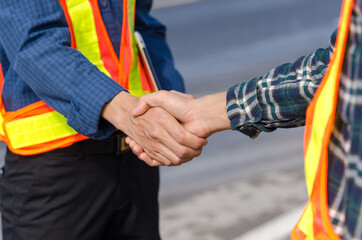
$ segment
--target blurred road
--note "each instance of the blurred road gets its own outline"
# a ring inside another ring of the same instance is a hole
[[[288,239],[289,232],[300,215],[306,199],[306,190],[304,185],[303,158],[303,128],[261,134],[257,139],[251,140],[238,132],[227,131],[211,137],[201,156],[189,163],[180,167],[171,168],[161,167],[161,232],[164,240],[249,240]],[[341,1],[318,0],[191,0],[187,1],[175,0],[155,0],[153,15],[168,26],[168,41],[172,49],[177,67],[184,77],[187,91],[198,97],[214,92],[227,90],[232,85],[266,73],[270,69],[282,63],[294,60],[319,48],[327,47],[330,35],[337,26]]]
[[[163,240],[288,240],[288,233],[300,214],[306,198],[303,176],[303,129],[279,130],[270,134],[262,134],[254,141],[241,134],[230,131],[216,134],[211,137],[201,156],[189,163],[179,167],[169,168],[165,167],[161,168],[161,190],[160,194],[161,216],[161,231]],[[184,77],[188,92],[198,97],[214,92],[226,90],[232,85],[266,73],[271,68],[287,61],[291,61],[318,48],[327,46],[330,35],[337,25],[341,1],[319,0],[155,0],[153,15],[168,26],[168,41],[173,51],[177,67]],[[0,144],[0,155],[3,155],[4,146]]]

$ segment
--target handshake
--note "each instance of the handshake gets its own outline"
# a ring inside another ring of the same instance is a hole
[[[105,106],[102,116],[119,129],[128,135],[126,141],[130,146],[133,152],[142,160],[151,166],[175,166],[187,162],[200,155],[203,147],[207,144],[207,137],[216,132],[231,128],[227,115],[226,106],[226,92],[217,93],[197,99],[190,95],[174,91],[161,91],[145,95],[138,99],[126,92],[122,92],[115,97],[110,103]]]

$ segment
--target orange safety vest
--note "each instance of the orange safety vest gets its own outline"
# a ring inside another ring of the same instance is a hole
[[[119,60],[116,55],[102,19],[98,5],[97,0],[59,0],[64,12],[69,26],[71,37],[71,46],[79,51],[92,63],[97,66],[99,70],[126,88],[133,95],[139,97],[144,94],[152,92],[158,88],[148,79],[145,69],[140,60],[134,34],[135,8],[136,0],[123,0],[123,19],[122,34]],[[13,112],[6,111],[1,99],[0,100],[0,106],[1,110],[0,115],[0,140],[6,142],[10,150],[16,154],[25,155],[34,155],[52,150],[69,146],[77,142],[88,138],[79,134],[66,123],[66,118],[62,115],[51,108],[42,101],[37,102]],[[4,79],[0,66],[0,90],[2,90]]]
[[[349,27],[349,23],[354,0],[344,0],[342,8],[338,33],[336,43],[336,49],[330,62],[329,67],[310,105],[307,110],[305,137],[305,171],[309,200],[302,216],[290,235],[293,240],[340,240],[339,236],[335,234],[329,217],[329,211],[327,199],[327,182],[328,160],[328,146],[334,122],[338,93],[339,81],[345,50]]]

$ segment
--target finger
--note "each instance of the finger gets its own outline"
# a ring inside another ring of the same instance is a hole
[[[126,137],[125,141],[129,146],[134,154],[137,155],[133,148],[134,144],[135,141],[131,138],[130,137]]]
[[[131,137],[127,136],[125,140],[125,141],[128,145],[130,141],[133,140]]]
[[[178,165],[185,161],[191,160],[192,158],[200,155],[202,147],[207,144],[207,140],[198,137],[192,134],[182,127],[178,121],[167,113],[159,114],[159,118],[161,122],[161,124],[165,127],[166,133],[163,133],[163,136],[158,136],[162,144],[168,147],[161,150],[165,155],[174,165]],[[156,136],[150,136],[153,137],[158,137]]]
[[[128,138],[127,141],[129,143],[132,150],[140,159],[145,161],[149,166],[158,165],[164,165],[171,166],[172,162],[168,159],[172,159],[176,158],[174,153],[164,144],[172,138],[164,128],[164,125],[159,123],[159,112],[166,113],[165,111],[160,108],[153,108],[145,114],[139,118],[135,118],[135,125],[136,127],[134,133],[133,131],[134,137],[138,139],[136,143],[132,138]],[[146,155],[142,154],[141,149],[137,146],[137,142],[141,142],[140,146],[144,148],[143,149]],[[170,117],[169,113],[167,117]],[[155,161],[160,163],[153,162]]]
[[[163,162],[157,161],[158,160],[154,160],[145,152],[144,152],[143,148],[135,141],[130,138],[129,143],[128,143],[132,151],[139,159],[143,161],[150,166],[157,166],[168,165],[172,165],[172,163],[171,162],[167,160],[163,160]],[[166,163],[163,163],[164,162]]]
[[[152,166],[158,166],[162,165],[167,166],[173,166],[175,160],[172,160],[175,158],[174,153],[173,153],[165,146],[161,144],[159,146],[159,150],[156,151],[158,152],[152,151],[154,152],[148,152],[148,150],[140,154],[141,159],[147,160],[150,164]]]
[[[155,164],[151,162],[155,161],[158,162],[162,165],[171,166],[173,165],[173,160],[177,158],[175,154],[171,151],[169,147],[164,144],[164,142],[172,141],[170,140],[173,139],[169,135],[165,129],[161,128],[157,131],[151,131],[149,137],[147,138],[151,139],[151,141],[145,142],[144,155],[143,153],[139,154],[146,158],[141,160],[147,160],[148,164],[152,166]],[[145,157],[146,155],[149,157]]]
[[[158,107],[162,108],[168,112],[178,120],[182,122],[187,121],[188,114],[191,110],[190,100],[194,98],[193,96],[175,91],[170,92],[164,91],[160,91],[153,93],[144,95],[140,99],[137,106],[132,110],[132,115],[135,117],[142,115],[152,107]]]
[[[146,164],[152,167],[160,166],[164,166],[164,164],[158,161],[152,159],[147,153],[144,152],[142,153],[138,156],[140,160],[144,161]]]
[[[139,145],[136,141],[132,140],[130,140],[129,143],[128,143],[133,153],[138,156],[143,152],[144,152],[144,151],[141,145]]]
[[[135,117],[139,116],[143,114],[148,111],[151,107],[155,107],[163,105],[162,104],[162,100],[163,98],[164,100],[166,91],[159,91],[157,92],[144,95],[140,98],[138,103],[136,107],[132,110],[132,115]]]
[[[167,131],[173,139],[175,139],[178,144],[171,145],[163,139],[163,144],[173,146],[175,147],[170,149],[175,152],[175,148],[181,145],[191,148],[196,150],[201,148],[207,144],[207,140],[203,138],[197,136],[193,134],[184,128],[175,118],[172,114],[161,108],[154,108],[158,111],[157,115],[158,121]],[[153,137],[157,138],[159,133],[155,133]],[[167,139],[171,140],[170,138]]]
[[[192,149],[181,145],[175,141],[169,133],[164,128],[160,128],[156,131],[149,131],[149,138],[152,139],[152,142],[148,142],[145,146],[144,150],[152,160],[157,161],[163,165],[170,166],[174,166],[182,164],[184,162],[191,160],[195,156],[200,154]],[[153,164],[149,159],[145,159],[149,165]],[[153,142],[156,141],[156,143]]]
[[[192,156],[187,156],[179,157],[176,153],[172,152],[172,156],[171,154],[167,159],[171,162],[168,164],[163,164],[170,167],[171,166],[178,166],[189,161],[193,159],[196,154],[192,154]],[[163,159],[164,155],[158,155],[162,153],[160,153],[156,155],[155,159],[153,159],[153,161],[157,161],[161,163],[166,161],[162,160],[162,157]]]
[[[139,159],[143,161],[147,164],[151,166],[159,166],[163,165],[163,164],[157,161],[153,161],[148,155],[148,154],[144,152],[143,148],[135,141],[132,138],[128,137],[127,137],[125,141],[130,147],[132,151]]]
[[[148,102],[143,99],[140,99],[137,106],[132,110],[132,115],[135,117],[137,117],[143,114],[148,111],[151,107],[148,103]]]
[[[135,119],[140,125],[138,126],[145,126],[149,125],[149,127],[142,127],[141,135],[143,135],[142,139],[136,140],[142,143],[143,149],[149,156],[150,158],[168,166],[175,165],[179,165],[184,162],[191,160],[194,156],[199,156],[201,151],[202,146],[206,140],[193,135],[184,128],[180,124],[174,117],[161,108],[157,107],[151,109],[144,115],[140,118]],[[183,137],[186,140],[184,142],[188,144],[189,140],[196,142],[191,144],[195,149],[183,145]],[[176,141],[174,136],[180,138]],[[188,135],[185,137],[182,135]],[[152,164],[149,161],[148,164]]]
[[[162,122],[163,120],[162,124],[165,128],[172,138],[170,141],[176,140],[174,141],[176,141],[174,145],[175,146],[179,147],[179,145],[190,148],[194,150],[197,150],[201,148],[207,144],[207,140],[203,138],[198,137],[187,130],[174,118],[172,116],[168,118],[168,114],[167,112],[164,116],[160,114],[159,117]],[[184,150],[185,149],[179,148],[180,151]],[[175,148],[171,150],[175,151]]]
[[[168,121],[170,122],[165,124],[165,127],[168,132],[177,143],[183,146],[185,146],[195,150],[202,148],[202,147],[207,145],[208,141],[206,139],[198,137],[187,130],[175,119],[171,119]]]

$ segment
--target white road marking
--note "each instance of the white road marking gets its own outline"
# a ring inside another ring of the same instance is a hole
[[[267,240],[277,240],[284,239],[288,236],[302,214],[304,209],[305,205],[302,205],[273,219],[265,223],[260,226],[249,231],[245,233],[241,236],[233,240],[256,240],[260,239]]]

